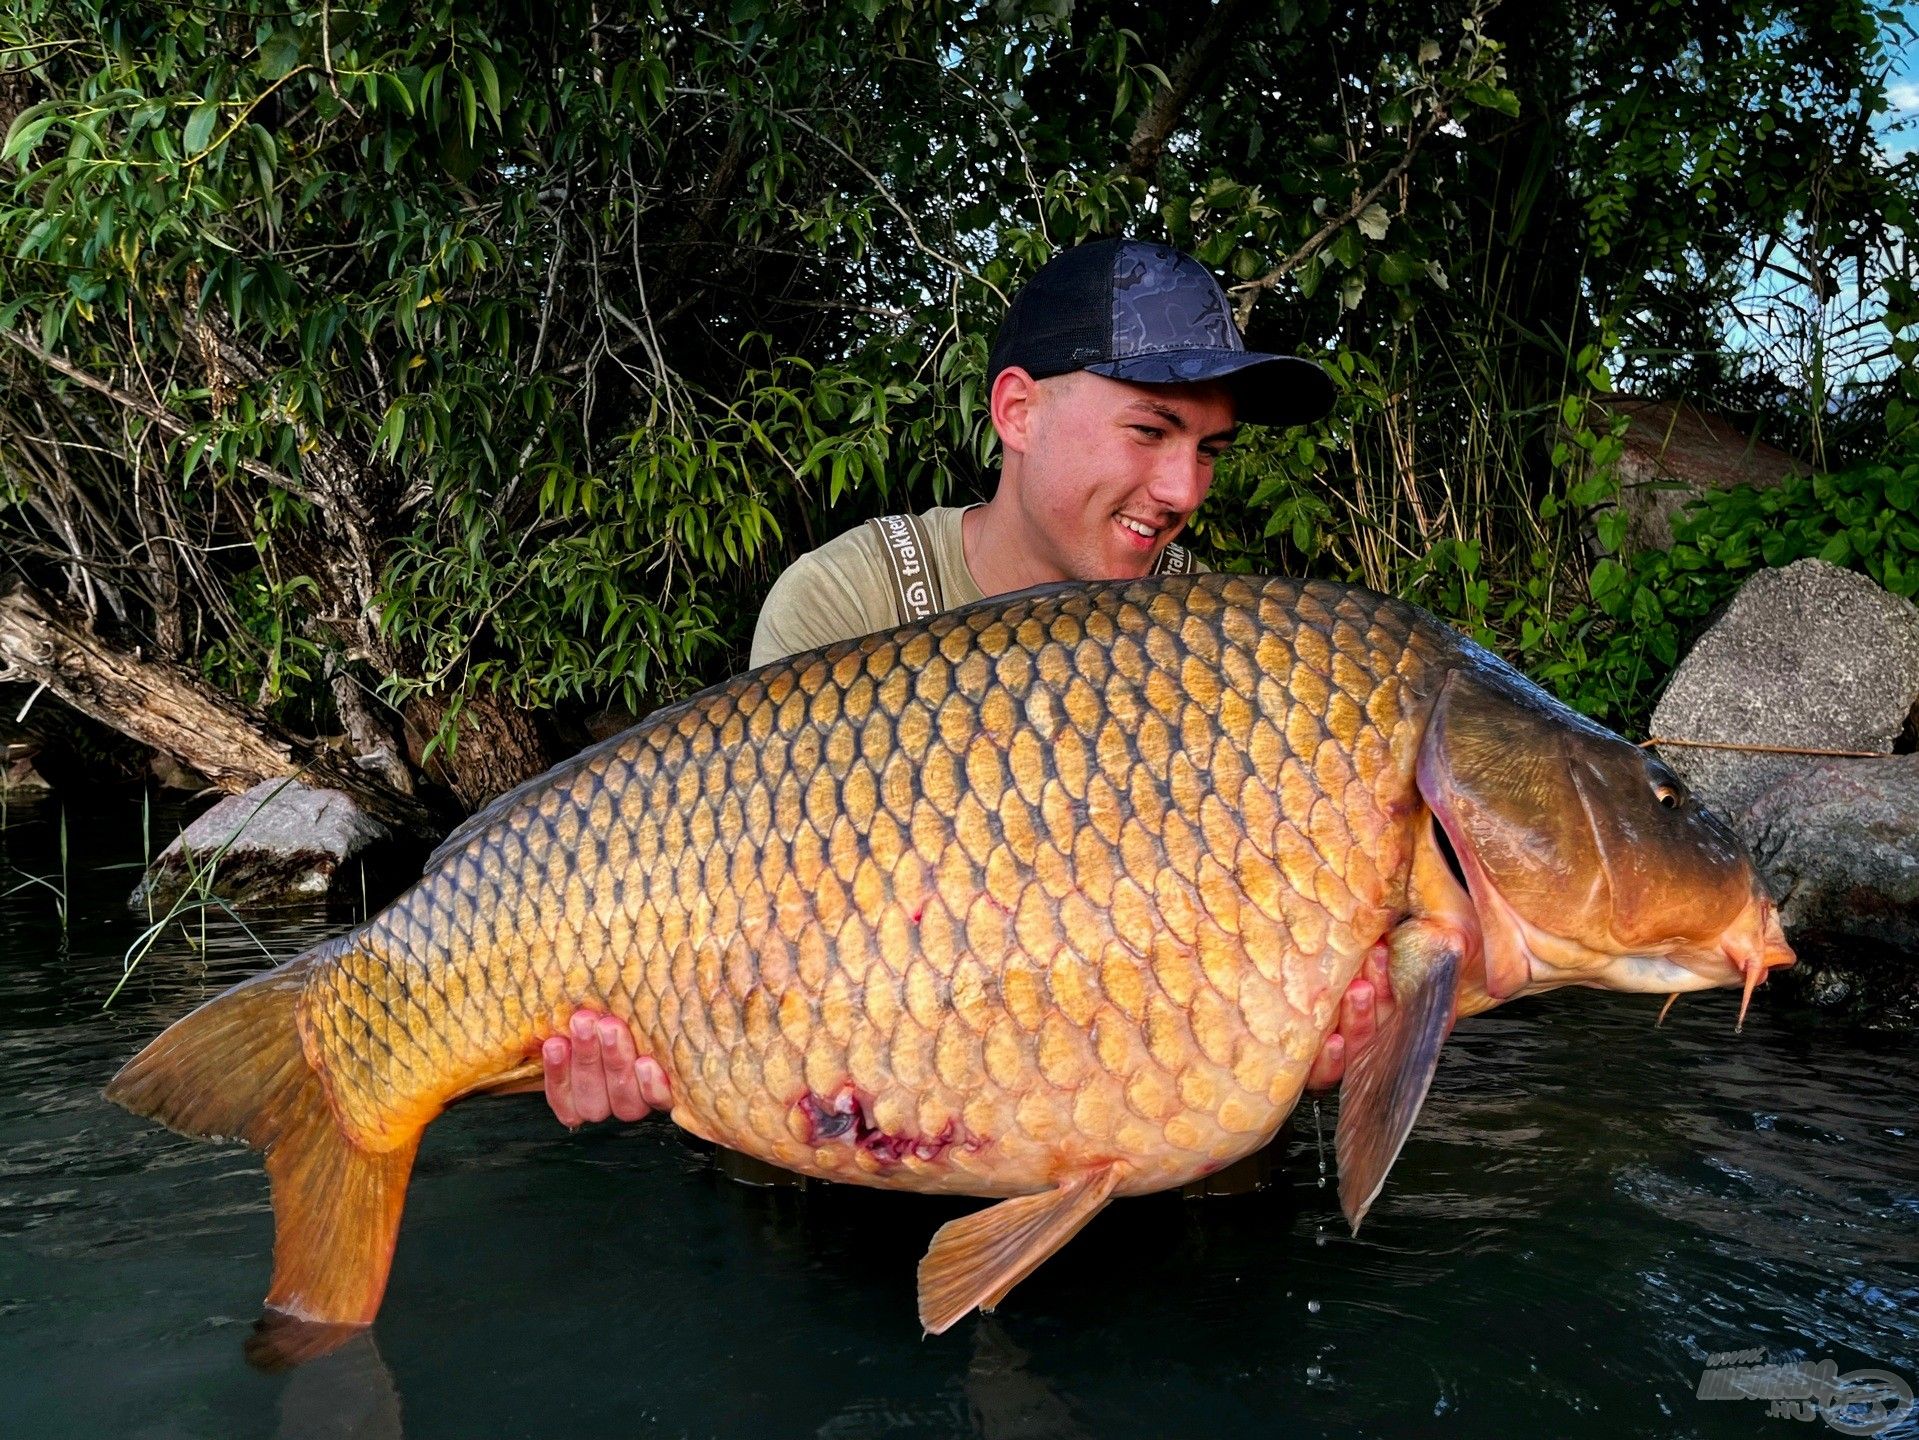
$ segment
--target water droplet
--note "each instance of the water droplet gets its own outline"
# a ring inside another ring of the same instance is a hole
[[[1316,1380],[1324,1373],[1319,1365],[1315,1364],[1307,1366],[1304,1374],[1308,1380]]]
[[[1316,1299],[1310,1299],[1307,1303],[1307,1309],[1309,1313],[1316,1314],[1320,1312],[1321,1306],[1320,1302]]]

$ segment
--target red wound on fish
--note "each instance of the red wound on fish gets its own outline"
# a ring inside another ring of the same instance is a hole
[[[849,1084],[828,1098],[808,1090],[795,1104],[807,1123],[809,1143],[820,1144],[843,1139],[885,1163],[896,1164],[910,1156],[925,1161],[937,1160],[955,1143],[977,1151],[982,1141],[965,1135],[957,1121],[949,1119],[936,1136],[886,1132],[875,1123],[869,1100]]]

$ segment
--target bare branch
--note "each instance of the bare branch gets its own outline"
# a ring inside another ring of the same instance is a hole
[[[189,422],[96,376],[67,360],[44,349],[36,342],[18,331],[0,331],[0,336],[67,378],[146,418],[174,438],[185,437],[193,428]],[[239,469],[311,503],[320,503],[300,482],[255,459],[240,457],[234,462]]]

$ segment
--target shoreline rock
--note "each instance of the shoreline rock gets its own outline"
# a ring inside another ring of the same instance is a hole
[[[1782,994],[1885,1028],[1919,1029],[1919,755],[1897,754],[1919,694],[1919,609],[1861,576],[1815,559],[1755,574],[1677,668],[1653,717],[1654,734],[1664,738],[1871,752],[1872,758],[1764,755],[1677,745],[1660,746],[1661,758],[1746,842],[1781,909],[1781,919],[1802,963],[1779,976]]]
[[[358,898],[357,868],[350,864],[392,841],[392,832],[341,791],[311,787],[291,779],[262,782],[242,794],[226,796],[185,828],[153,862],[129,899],[134,908],[169,908],[194,884],[195,869],[212,868],[206,887],[235,908],[269,908],[343,899],[342,887],[351,883],[353,898]]]

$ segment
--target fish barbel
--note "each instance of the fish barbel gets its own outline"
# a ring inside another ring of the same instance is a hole
[[[446,839],[414,887],[361,926],[211,1000],[157,1038],[111,1082],[108,1097],[187,1134],[238,1137],[265,1151],[277,1225],[269,1313],[327,1325],[364,1325],[378,1310],[420,1133],[452,1101],[523,1082],[540,1044],[583,1006],[622,1016],[671,1081],[673,1121],[698,1136],[812,1177],[1001,1200],[940,1230],[920,1269],[920,1319],[934,1332],[999,1299],[1113,1198],[1178,1186],[1265,1145],[1294,1106],[1348,984],[1383,937],[1397,1004],[1376,1041],[1348,1066],[1339,1133],[1342,1203],[1357,1226],[1412,1124],[1453,1019],[1522,994],[1569,983],[1669,992],[1753,982],[1792,956],[1743,848],[1655,760],[1576,714],[1421,610],[1352,586],[1209,573],[1029,591],[776,663],[694,695],[500,798]]]

